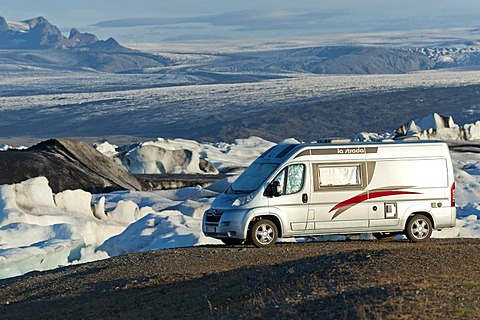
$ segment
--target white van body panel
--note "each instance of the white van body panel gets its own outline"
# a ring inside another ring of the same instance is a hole
[[[410,217],[420,213],[430,219],[435,229],[453,227],[456,220],[456,210],[454,204],[454,175],[448,147],[445,143],[433,141],[373,143],[277,145],[260,156],[232,185],[226,192],[218,196],[204,215],[203,230],[206,235],[217,238],[247,239],[249,227],[254,220],[269,219],[275,223],[280,237],[295,237],[331,234],[348,234],[364,232],[404,232]],[[283,190],[279,196],[273,196],[270,190],[275,179]]]

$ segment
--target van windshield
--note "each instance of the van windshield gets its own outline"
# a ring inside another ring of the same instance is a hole
[[[257,164],[253,163],[236,179],[227,191],[227,193],[243,194],[247,194],[252,192],[259,188],[262,183],[267,179],[278,166],[278,164],[265,163],[261,164]]]

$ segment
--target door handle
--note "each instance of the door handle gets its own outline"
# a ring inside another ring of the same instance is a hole
[[[303,195],[302,193],[302,201],[303,203],[307,203],[308,201],[308,196],[305,192]]]

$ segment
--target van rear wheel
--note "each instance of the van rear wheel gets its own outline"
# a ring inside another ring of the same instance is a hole
[[[422,214],[418,214],[409,219],[406,227],[405,234],[410,241],[415,242],[420,242],[429,239],[432,233],[433,229],[433,224],[431,220],[426,216]]]
[[[250,241],[257,247],[266,247],[274,245],[278,237],[278,230],[275,224],[271,221],[267,219],[262,219],[255,222],[252,226],[250,230],[249,237]]]

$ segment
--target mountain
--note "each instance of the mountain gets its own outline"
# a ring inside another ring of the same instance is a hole
[[[292,47],[272,45],[263,49],[261,44],[246,47],[236,51],[232,48],[233,44],[225,43],[224,52],[209,52],[208,59],[196,59],[196,53],[187,53],[169,52],[169,58],[158,55],[133,50],[125,47],[112,38],[103,41],[93,34],[80,32],[77,28],[72,28],[68,37],[64,36],[58,28],[43,17],[39,17],[19,22],[8,21],[0,15],[0,53],[0,64],[3,69],[12,70],[24,69],[93,70],[116,73],[153,73],[190,79],[190,84],[199,84],[257,82],[267,79],[287,77],[294,73],[325,74],[401,74],[419,71],[451,68],[478,69],[480,64],[479,42],[475,40],[444,41],[426,46],[415,44],[403,45],[389,44],[388,40],[369,43],[353,42],[338,42],[334,44],[313,42]],[[16,50],[14,54],[8,50]],[[470,34],[471,39],[477,39]]]
[[[40,17],[19,22],[8,23],[3,17],[0,17],[0,48],[5,49],[39,49],[50,48],[65,38],[57,27],[48,22],[44,17]]]
[[[313,47],[286,49],[267,51],[255,51],[224,54],[220,59],[202,67],[205,71],[238,72],[254,72],[287,73],[295,72],[319,74],[397,74],[432,69],[436,66],[433,60],[421,53],[398,48],[369,47],[365,46],[315,46]]]
[[[170,60],[161,56],[141,52],[124,47],[112,38],[101,40],[92,33],[83,33],[73,27],[67,39],[58,28],[43,17],[39,17],[23,21],[16,22],[8,21],[0,15],[0,63],[3,68],[14,70],[19,69],[32,69],[77,70],[94,70],[113,73],[162,67],[171,64]]]
[[[106,41],[99,40],[95,35],[88,33],[82,33],[76,29],[72,29],[67,39],[56,26],[52,24],[44,17],[40,17],[18,22],[7,22],[4,18],[0,16],[0,49],[64,49],[62,50],[72,49],[114,51],[125,51],[130,50],[120,45],[113,38]]]

